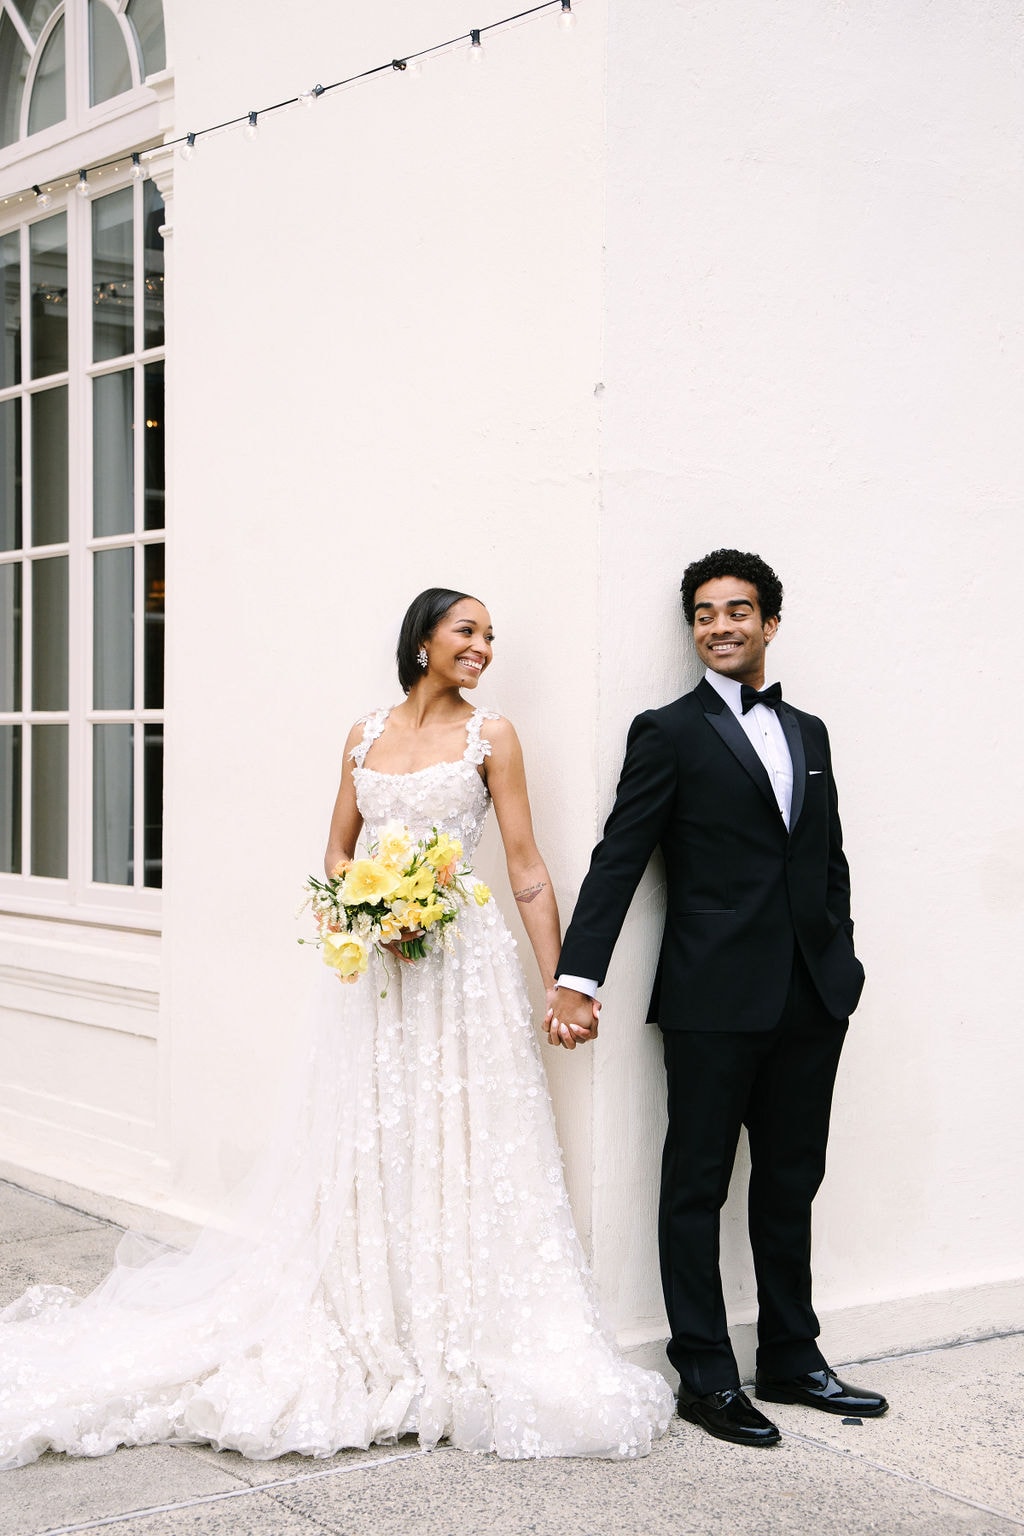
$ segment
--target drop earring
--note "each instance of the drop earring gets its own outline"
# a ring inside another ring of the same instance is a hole
[[[428,655],[424,647],[421,644],[416,657],[417,663],[422,670],[426,671],[428,667]]]

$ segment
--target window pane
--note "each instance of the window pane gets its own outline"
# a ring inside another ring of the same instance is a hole
[[[144,456],[145,475],[144,526],[146,530],[161,529],[165,524],[165,431],[164,362],[160,361],[147,365],[144,369],[145,419]]]
[[[31,874],[56,878],[67,878],[68,806],[68,726],[61,724],[36,726],[32,727],[32,761],[31,784],[32,821],[31,836]]]
[[[96,537],[129,532],[134,529],[134,384],[133,373],[131,369],[95,378],[93,392],[93,530]]]
[[[109,724],[93,726],[93,846],[92,879],[99,883],[129,885],[133,884],[133,726],[129,724]]]
[[[21,449],[21,399],[12,399],[0,404],[0,550],[20,549],[22,542],[22,472]]]
[[[130,548],[99,551],[94,556],[94,607],[93,708],[98,709],[129,709],[133,708],[134,592],[134,551]]]
[[[0,725],[0,872],[17,874],[21,872],[21,792],[22,769],[21,757],[22,727],[18,725]]]
[[[157,888],[162,887],[163,754],[163,726],[159,724],[147,724],[144,728],[144,760],[143,764],[145,805],[144,810],[144,886]]]
[[[17,712],[21,710],[22,632],[22,568],[20,563],[0,565],[0,712]]]
[[[142,58],[142,77],[162,71],[166,66],[166,51],[164,21],[161,0],[129,0],[126,13],[138,42]]]
[[[32,561],[33,581],[32,629],[32,708],[39,710],[65,710],[68,706],[68,559],[64,556]]]
[[[7,16],[0,14],[0,149],[16,142],[19,136],[23,89],[28,67],[28,55],[13,25]]]
[[[143,197],[144,215],[144,346],[148,348],[162,345],[164,341],[164,242],[160,230],[165,221],[165,205],[158,189],[151,179],[144,183]]]
[[[15,8],[21,15],[34,38],[38,39],[43,26],[53,12],[57,7],[59,0],[13,0]]]
[[[31,395],[33,488],[32,493],[32,544],[39,545],[67,542],[68,534],[69,463],[68,458],[68,390],[66,385]]]
[[[95,362],[124,355],[133,351],[133,190],[128,186],[113,194],[96,199],[92,206],[93,254],[93,310],[94,328],[93,353]]]
[[[146,545],[144,570],[145,590],[144,645],[144,693],[143,708],[160,710],[163,706],[165,581],[164,545]]]
[[[3,312],[3,332],[0,341],[0,389],[15,385],[21,381],[21,328],[20,243],[18,231],[0,237],[0,302]]]
[[[64,120],[66,115],[65,94],[65,41],[64,22],[62,17],[56,24],[44,47],[34,80],[28,118],[28,133],[33,134]]]
[[[125,42],[114,16],[100,0],[89,0],[90,70],[90,104],[95,105],[131,89],[132,81],[130,65]]]
[[[36,378],[66,370],[68,365],[67,313],[68,285],[67,256],[67,214],[63,214],[35,223],[30,229],[31,273],[31,377]]]

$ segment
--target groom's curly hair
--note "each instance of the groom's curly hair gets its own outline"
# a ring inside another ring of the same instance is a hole
[[[681,587],[683,611],[687,624],[692,626],[695,618],[694,605],[695,591],[706,582],[724,577],[732,577],[749,583],[756,588],[762,620],[780,617],[783,595],[782,584],[773,569],[757,554],[727,548],[716,550],[687,566],[683,576]]]

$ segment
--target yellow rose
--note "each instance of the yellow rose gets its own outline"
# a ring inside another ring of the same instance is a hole
[[[397,890],[400,882],[396,874],[375,859],[364,859],[353,862],[340,889],[340,899],[346,905],[355,905],[385,900]]]
[[[477,905],[481,907],[489,902],[491,898],[491,892],[489,888],[481,882],[477,882],[472,889],[472,895]]]
[[[350,934],[342,933],[334,933],[324,936],[322,953],[325,964],[335,970],[342,979],[354,978],[366,971],[368,962],[368,952],[366,946],[357,938]]]
[[[380,923],[380,938],[382,943],[388,943],[396,940],[401,937],[403,925],[393,914],[388,914]]]
[[[434,874],[429,865],[423,865],[413,874],[396,883],[395,892],[398,899],[408,901],[421,900],[430,896],[434,889]]]
[[[391,822],[381,829],[378,840],[378,857],[390,867],[398,871],[402,870],[409,861],[411,854],[411,844],[407,830],[401,823]]]
[[[463,851],[461,841],[441,832],[433,844],[424,851],[424,857],[432,867],[436,870],[461,859]]]
[[[410,930],[418,930],[421,926],[422,906],[415,902],[406,902],[395,905],[392,912],[402,928]]]
[[[437,902],[424,903],[420,912],[419,925],[425,929],[429,929],[443,917],[447,910],[445,906]]]

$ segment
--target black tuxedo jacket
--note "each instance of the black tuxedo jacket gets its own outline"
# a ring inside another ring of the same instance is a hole
[[[615,802],[585,878],[560,956],[558,972],[603,980],[632,896],[655,847],[663,850],[667,884],[667,914],[649,1018],[665,1029],[756,1031],[773,1027],[783,1011],[797,945],[828,1012],[840,1020],[854,1011],[865,976],[853,949],[849,881],[826,729],[821,721],[784,703],[779,710],[792,758],[794,778],[790,830],[786,828],[767,773],[739,723],[720,695],[704,679],[695,690],[667,706],[640,714],[632,724]]]

